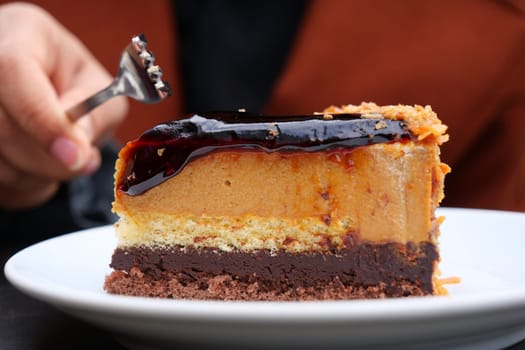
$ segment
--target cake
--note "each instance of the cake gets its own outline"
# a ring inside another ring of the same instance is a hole
[[[439,161],[440,145],[447,140],[446,128],[429,106],[378,106],[372,103],[328,108],[323,112],[307,116],[276,117],[253,115],[240,111],[189,115],[184,119],[158,125],[123,147],[116,163],[114,212],[120,217],[115,226],[118,242],[111,259],[112,273],[106,277],[104,288],[108,293],[167,298],[233,300],[326,300],[434,295],[442,293],[438,277],[439,250],[438,245],[439,228],[442,218],[436,216],[435,211],[444,196],[444,177],[450,168]]]

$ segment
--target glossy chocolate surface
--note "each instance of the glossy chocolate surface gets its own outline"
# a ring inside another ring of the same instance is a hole
[[[363,117],[359,114],[336,114],[328,116],[318,115],[279,117],[261,116],[243,112],[211,112],[202,114],[194,114],[186,119],[164,123],[157,126],[141,135],[137,140],[128,143],[121,154],[128,166],[123,177],[117,180],[117,188],[131,195],[138,195],[179,173],[189,161],[212,152],[227,149],[236,149],[240,151],[289,152],[313,152],[331,150],[339,148],[351,148],[406,139],[412,137],[403,122],[385,119],[380,115]]]

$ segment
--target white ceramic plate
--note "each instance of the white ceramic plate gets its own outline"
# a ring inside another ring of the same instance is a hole
[[[448,218],[442,226],[441,247],[442,260],[441,269],[444,276],[461,276],[462,283],[449,286],[450,296],[375,300],[314,302],[222,302],[154,299],[109,295],[102,290],[104,276],[110,272],[108,265],[116,241],[111,226],[74,233],[42,242],[19,252],[8,261],[5,267],[5,273],[10,282],[25,293],[56,306],[66,312],[110,330],[125,344],[134,348],[167,347],[174,344],[199,347],[210,345],[214,348],[240,346],[276,347],[281,346],[316,347],[400,348],[495,349],[511,345],[525,338],[525,213],[446,208],[439,211]]]

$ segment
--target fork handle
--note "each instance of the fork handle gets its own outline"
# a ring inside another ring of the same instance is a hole
[[[81,102],[67,110],[66,114],[71,121],[77,121],[81,116],[85,115],[98,106],[103,103],[112,98],[121,94],[115,86],[112,84],[107,87]]]

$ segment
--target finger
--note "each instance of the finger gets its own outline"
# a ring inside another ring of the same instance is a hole
[[[79,119],[76,123],[79,128],[83,131],[88,139],[94,144],[99,144],[108,138],[114,131],[116,127],[126,115],[128,108],[127,100],[123,97],[117,97],[107,101]],[[72,77],[67,87],[60,96],[59,100],[64,109],[67,109],[104,88],[108,86],[112,81],[112,77],[94,62],[85,62],[81,68]]]
[[[49,200],[57,191],[59,187],[59,183],[47,183],[49,184],[42,185],[32,191],[27,191],[19,192],[8,187],[0,186],[0,208],[7,210],[16,210],[34,207],[42,204]]]
[[[51,181],[24,173],[17,170],[8,162],[0,157],[0,208],[7,209],[15,209],[26,208],[41,204],[53,196],[60,184],[56,181]]]
[[[54,183],[58,181],[29,174],[13,167],[6,159],[0,157],[0,186],[14,192],[31,192],[39,189],[39,187],[46,186],[50,183]]]
[[[77,38],[66,31],[65,35],[68,39],[69,45],[58,45],[55,55],[55,64],[57,68],[51,71],[51,76],[62,106],[66,110],[110,85],[114,77],[106,70]],[[114,131],[115,127],[121,122],[128,110],[128,104],[126,98],[121,96],[113,98],[99,106],[83,117],[76,123],[87,135],[94,144],[101,142]],[[72,51],[69,46],[77,48]],[[114,57],[116,62],[118,57]]]
[[[17,125],[12,122],[12,118],[10,118],[0,109],[0,137],[3,141],[3,145],[0,149],[0,155],[9,165],[14,173],[17,171],[56,181],[69,179],[69,174],[61,171],[61,166],[58,160],[53,157],[42,148],[40,144]],[[98,150],[91,149],[90,161],[98,164]],[[57,147],[71,147],[67,142],[61,143],[59,142]],[[63,148],[61,152],[67,152]],[[89,168],[89,172],[93,171]]]
[[[11,117],[11,121],[16,124],[31,138],[35,140],[46,152],[59,161],[61,171],[64,176],[71,175],[72,172],[77,172],[87,165],[92,153],[91,143],[84,135],[81,129],[75,126],[67,118],[59,102],[54,89],[49,80],[40,67],[35,62],[30,60],[21,64],[13,55],[8,54],[0,56],[0,75],[7,76],[16,76],[18,81],[14,84],[0,84],[0,100],[7,115]]]
[[[7,161],[0,156],[0,187],[4,187],[8,188],[18,185],[21,178],[21,172],[19,171]]]

